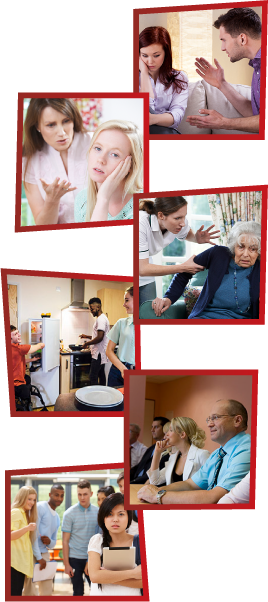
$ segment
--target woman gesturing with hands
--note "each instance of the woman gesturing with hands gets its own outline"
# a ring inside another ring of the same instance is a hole
[[[40,205],[40,210],[38,213],[38,209],[34,212],[34,216],[36,219],[36,223],[40,224],[43,223],[47,224],[48,223],[52,224],[57,222],[59,211],[59,206],[62,198],[67,192],[72,192],[78,188],[74,187],[71,187],[71,183],[65,180],[61,181],[59,176],[49,185],[44,179],[40,178],[43,189],[45,193],[45,197],[44,201]]]
[[[86,156],[90,145],[91,134],[85,131],[81,115],[73,99],[33,98],[30,102],[27,112],[24,125],[23,164],[23,169],[22,173],[26,196],[36,224],[41,225],[74,222],[74,191],[82,190],[86,184],[87,166],[87,160]]]

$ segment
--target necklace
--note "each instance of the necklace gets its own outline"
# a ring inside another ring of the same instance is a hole
[[[236,306],[238,310],[241,314],[247,313],[249,310],[251,306],[251,301],[250,299],[250,303],[246,310],[242,311],[239,306],[238,302],[237,289],[237,275],[236,268],[234,268],[234,297],[236,302]]]

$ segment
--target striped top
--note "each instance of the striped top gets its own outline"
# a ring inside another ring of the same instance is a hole
[[[89,508],[83,508],[79,502],[67,510],[66,510],[63,516],[62,528],[62,532],[71,533],[69,544],[69,558],[87,559],[88,554],[87,552],[89,540],[95,533],[95,528],[97,524],[98,508],[90,504]]]

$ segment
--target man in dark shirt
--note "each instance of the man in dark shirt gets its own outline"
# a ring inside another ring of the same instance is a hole
[[[130,483],[139,483],[144,484],[148,479],[147,472],[151,466],[152,458],[155,448],[155,444],[148,448],[141,459],[139,463],[130,470]],[[153,439],[156,441],[161,441],[164,437],[163,426],[170,421],[166,417],[157,416],[159,417],[154,417],[151,430]],[[160,469],[162,469],[169,456],[165,453],[164,459],[161,459],[160,464]]]

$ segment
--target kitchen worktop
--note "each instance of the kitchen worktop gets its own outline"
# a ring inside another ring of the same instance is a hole
[[[62,351],[61,349],[60,354],[61,355],[65,356],[68,355],[77,355],[77,354],[81,355],[85,355],[91,352],[87,350],[88,351],[71,351],[73,350],[67,351]]]

